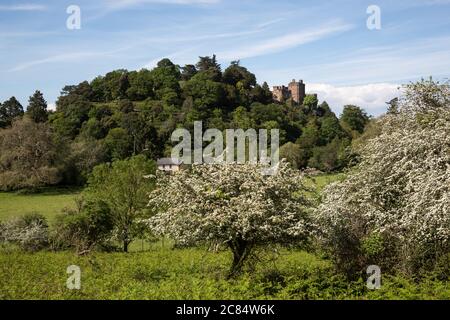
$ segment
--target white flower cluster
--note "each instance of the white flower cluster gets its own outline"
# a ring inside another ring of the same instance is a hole
[[[158,178],[158,187],[150,196],[150,206],[158,209],[158,213],[149,222],[155,233],[169,236],[182,245],[189,245],[206,241],[212,241],[216,243],[225,243],[239,239],[255,245],[263,243],[276,242],[285,242],[295,239],[304,239],[310,229],[309,216],[307,212],[308,200],[303,196],[305,188],[302,183],[302,174],[298,171],[292,170],[286,162],[281,161],[276,175],[261,175],[263,166],[258,164],[247,164],[193,165],[190,170],[183,170],[172,175],[163,175]]]
[[[324,238],[329,240],[336,236],[337,230],[350,230],[358,237],[375,233],[383,234],[392,239],[397,239],[401,246],[399,251],[408,259],[410,254],[419,250],[423,257],[434,254],[448,252],[450,245],[450,97],[448,85],[439,86],[433,83],[424,82],[407,86],[405,97],[398,112],[386,116],[379,120],[382,131],[380,135],[372,139],[361,149],[362,161],[356,170],[350,174],[345,181],[330,185],[325,191],[325,197],[317,212]]]
[[[38,221],[33,221],[28,225],[23,226],[19,220],[12,220],[0,226],[0,242],[11,243],[17,244],[22,248],[29,251],[36,251],[46,246],[48,242],[48,230],[47,226]]]

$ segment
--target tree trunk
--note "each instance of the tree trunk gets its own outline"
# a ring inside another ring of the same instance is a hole
[[[232,278],[236,276],[241,272],[244,265],[245,261],[249,256],[251,251],[251,245],[248,241],[238,238],[228,242],[228,245],[232,251],[233,257],[232,265],[229,272],[228,278]]]
[[[128,253],[128,249],[130,242],[131,241],[125,240],[127,241],[123,241],[123,251],[126,253]]]

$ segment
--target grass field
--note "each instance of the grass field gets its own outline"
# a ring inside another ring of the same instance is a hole
[[[172,249],[159,243],[147,252],[135,253],[96,253],[81,257],[69,252],[43,252],[28,254],[15,251],[8,252],[0,248],[0,299],[220,299],[385,299],[450,299],[450,288],[448,282],[425,280],[417,284],[405,279],[385,276],[382,280],[382,287],[377,290],[368,290],[364,280],[349,282],[334,274],[329,262],[311,254],[301,251],[283,251],[276,263],[261,263],[254,272],[247,273],[234,280],[225,280],[231,256],[228,252],[213,253],[200,248],[192,249]],[[66,287],[67,269],[69,265],[78,265],[81,270],[81,290],[70,290]]]
[[[105,253],[95,252],[87,256],[79,256],[70,251],[62,252],[53,252],[43,251],[32,254],[23,252],[10,245],[0,246],[0,299],[225,299],[404,299],[450,299],[450,283],[430,278],[417,282],[399,277],[383,276],[381,290],[370,290],[366,288],[365,280],[350,282],[335,274],[330,261],[317,255],[298,250],[281,250],[281,254],[276,261],[260,263],[254,271],[246,273],[234,280],[225,280],[231,259],[231,254],[227,251],[216,253],[210,252],[203,248],[181,249],[172,249],[170,241],[154,243],[150,243],[137,240],[132,243],[129,253]],[[82,190],[72,189],[48,189],[38,194],[0,193],[0,220],[5,220],[31,212],[38,212],[46,216],[50,222],[65,207],[73,207],[75,198]],[[71,265],[78,265],[81,269],[81,290],[69,290],[66,286],[67,276],[67,267]],[[316,176],[307,180],[306,184],[320,193],[324,186],[343,177],[342,174]]]
[[[49,188],[40,193],[32,194],[8,193],[0,192],[0,221],[4,221],[9,219],[29,213],[37,212],[45,216],[50,222],[54,217],[55,215],[61,213],[61,210],[66,207],[74,207],[74,200],[81,190],[72,188]]]

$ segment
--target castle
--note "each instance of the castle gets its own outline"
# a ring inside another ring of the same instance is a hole
[[[288,87],[283,86],[273,86],[273,96],[274,100],[279,102],[283,102],[290,98],[297,104],[302,104],[305,97],[305,85],[301,79],[297,83],[294,78],[288,85]]]

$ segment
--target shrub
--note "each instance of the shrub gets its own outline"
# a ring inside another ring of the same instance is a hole
[[[434,268],[441,256],[450,253],[450,187],[450,90],[448,84],[441,85],[432,81],[423,81],[415,84],[408,85],[398,113],[387,115],[380,120],[381,133],[369,141],[361,150],[362,161],[354,171],[350,173],[344,181],[330,185],[325,191],[324,201],[317,211],[318,222],[321,227],[321,240],[331,252],[338,268],[348,274],[364,271],[368,264],[377,264],[393,271],[401,271],[414,276],[424,270]]]
[[[36,213],[32,213],[10,221],[0,226],[0,241],[8,243],[16,244],[22,249],[26,251],[35,252],[47,248],[49,243],[48,225],[44,216]]]
[[[113,225],[110,210],[107,204],[101,201],[82,201],[78,210],[69,210],[61,215],[57,216],[54,230],[52,236],[52,245],[53,249],[59,249],[74,248],[80,254],[87,253],[97,245],[108,247],[107,243],[113,229]]]

